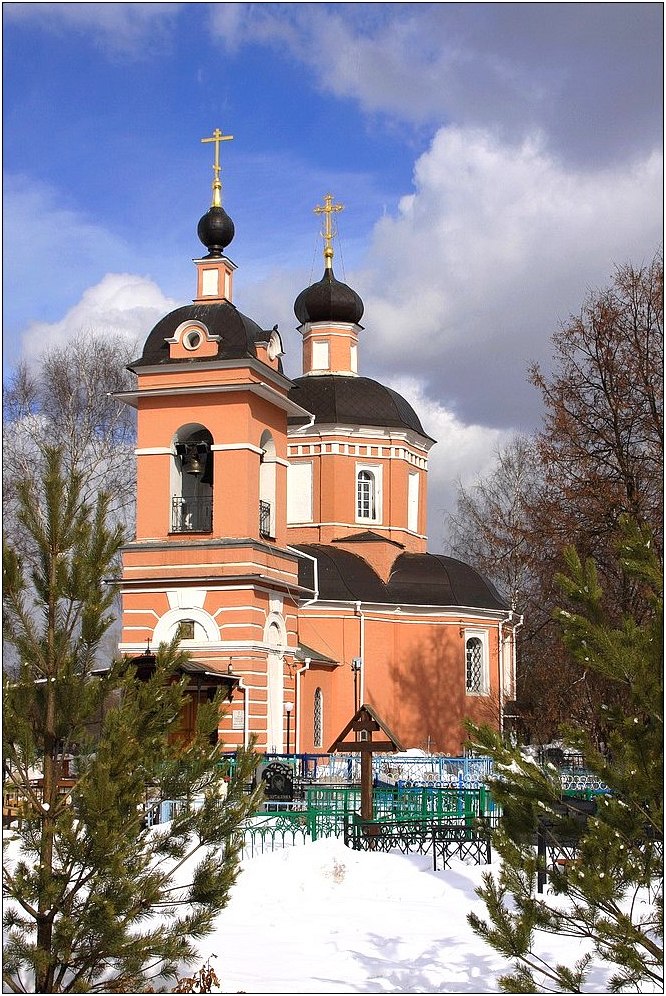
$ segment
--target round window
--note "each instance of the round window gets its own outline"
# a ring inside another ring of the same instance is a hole
[[[201,333],[197,330],[192,329],[186,333],[183,339],[184,347],[190,350],[195,350],[200,344],[202,340]]]

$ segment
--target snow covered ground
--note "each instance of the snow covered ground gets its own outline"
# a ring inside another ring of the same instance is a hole
[[[509,963],[478,938],[467,924],[466,915],[472,910],[485,918],[485,908],[474,892],[488,866],[467,865],[453,859],[451,868],[434,872],[430,856],[356,852],[346,848],[341,839],[328,838],[245,859],[227,908],[218,916],[214,932],[199,942],[200,961],[182,969],[182,975],[191,975],[209,959],[221,983],[213,992],[258,994],[433,993],[498,993],[497,977],[509,970]],[[578,939],[540,934],[536,951],[546,962],[573,965],[585,951]],[[607,993],[608,966],[594,965],[585,991]],[[13,834],[5,832],[10,842],[4,861],[16,859],[18,851]],[[664,992],[653,987],[642,992]]]
[[[473,910],[483,916],[485,908],[474,892],[485,868],[454,862],[449,870],[433,872],[431,858],[425,856],[356,852],[346,848],[341,840],[326,839],[245,860],[228,906],[219,917],[215,934],[200,943],[202,961],[214,954],[211,962],[220,980],[220,992],[257,994],[286,993],[498,993],[497,979],[509,964],[472,933],[465,916]],[[584,952],[577,939],[545,936],[539,954],[572,965]],[[607,970],[599,965],[590,978],[589,992],[604,992]]]

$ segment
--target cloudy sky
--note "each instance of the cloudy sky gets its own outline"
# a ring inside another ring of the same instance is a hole
[[[229,253],[236,263],[235,304],[266,328],[278,322],[287,349],[286,372],[300,373],[300,343],[292,308],[298,292],[322,274],[321,242],[313,209],[329,190],[346,206],[339,220],[334,271],[360,293],[365,303],[360,372],[396,387],[417,407],[427,432],[440,440],[431,457],[430,549],[439,548],[457,477],[468,483],[489,466],[495,449],[516,430],[532,430],[540,420],[540,398],[527,381],[526,368],[535,359],[548,367],[551,335],[591,289],[606,284],[616,263],[649,261],[662,240],[662,7],[661,3],[218,4],[4,3],[4,376],[21,355],[33,356],[48,342],[65,341],[82,328],[110,328],[141,341],[161,314],[194,297],[193,258],[201,252],[195,225],[209,205],[212,151],[199,140],[218,126],[235,138],[222,146],[224,204],[237,228]]]

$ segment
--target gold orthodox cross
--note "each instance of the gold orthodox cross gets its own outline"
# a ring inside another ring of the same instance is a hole
[[[217,207],[221,207],[221,186],[220,173],[221,169],[220,162],[220,143],[229,140],[233,140],[233,136],[229,135],[224,135],[220,129],[216,128],[211,137],[201,139],[201,143],[215,143],[215,155],[213,169],[214,173],[213,188],[213,199],[212,206]]]
[[[324,214],[324,226],[321,233],[324,240],[324,256],[328,264],[333,256],[332,240],[335,233],[332,220],[332,213],[343,210],[343,204],[333,204],[333,195],[329,193],[325,195],[323,206],[316,206],[313,213],[320,214]]]

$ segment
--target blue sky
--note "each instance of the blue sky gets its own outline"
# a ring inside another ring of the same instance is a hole
[[[590,289],[607,283],[615,264],[649,260],[662,240],[662,4],[612,4],[38,4],[4,3],[4,370],[18,359],[93,326],[142,341],[161,314],[193,297],[196,223],[209,204],[212,153],[199,141],[217,126],[236,137],[222,148],[224,203],[237,228],[229,253],[236,263],[235,304],[265,327],[278,323],[287,349],[286,369],[300,373],[300,343],[292,308],[295,297],[322,269],[318,223],[311,210],[329,190],[343,203],[334,267],[365,299],[360,370],[399,389],[417,406],[426,430],[441,441],[431,457],[431,534],[436,535],[456,478],[472,481],[512,431],[538,425],[540,399],[525,377],[529,361],[549,362],[551,335]]]

